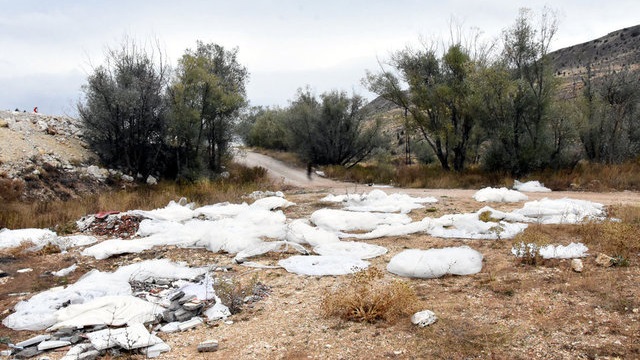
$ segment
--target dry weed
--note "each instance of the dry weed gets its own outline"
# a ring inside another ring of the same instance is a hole
[[[515,236],[513,240],[514,246],[519,249],[517,259],[522,264],[535,266],[541,264],[543,259],[539,251],[541,247],[551,243],[551,238],[543,229],[541,225],[535,224],[528,227],[521,233]]]
[[[374,323],[380,321],[393,322],[400,317],[414,313],[417,309],[419,301],[415,292],[406,282],[398,281],[386,282],[382,281],[383,272],[373,267],[354,274],[350,281],[327,295],[322,302],[322,309],[325,316],[336,316],[344,320]]]

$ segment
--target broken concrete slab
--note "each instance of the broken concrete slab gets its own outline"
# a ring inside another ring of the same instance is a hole
[[[58,348],[71,345],[71,341],[55,340],[47,340],[42,342],[37,345],[37,349],[40,351],[44,351]]]
[[[47,334],[43,335],[39,335],[26,340],[15,344],[16,347],[21,348],[25,348],[34,345],[36,345],[51,338],[51,335]]]

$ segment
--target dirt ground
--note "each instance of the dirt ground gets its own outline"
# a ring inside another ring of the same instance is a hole
[[[512,240],[477,240],[441,239],[422,234],[368,240],[389,249],[388,254],[370,260],[371,265],[386,273],[380,281],[403,280],[418,294],[420,308],[435,311],[439,321],[423,329],[412,325],[408,317],[392,323],[357,323],[324,316],[321,310],[322,297],[351,280],[349,276],[299,276],[280,269],[256,269],[234,264],[231,255],[192,249],[158,248],[139,254],[131,254],[100,261],[80,256],[80,248],[64,254],[52,253],[35,256],[18,253],[1,255],[0,268],[11,275],[0,279],[0,317],[4,318],[16,303],[52,286],[74,282],[83,274],[94,268],[111,271],[119,266],[146,259],[167,258],[194,266],[210,265],[229,266],[231,271],[215,274],[245,283],[258,280],[270,288],[269,297],[244,307],[243,311],[224,321],[207,324],[185,332],[158,335],[173,348],[159,359],[502,359],[640,359],[640,260],[632,258],[628,267],[603,267],[596,265],[594,255],[584,259],[584,272],[573,272],[569,260],[548,260],[537,266],[521,265],[511,254]],[[402,279],[384,270],[393,256],[408,248],[426,249],[466,245],[484,254],[483,268],[480,273],[468,276],[447,276],[437,279]],[[411,212],[412,218],[437,217],[446,214],[475,211],[486,205],[472,199],[473,190],[388,189],[387,192],[404,192],[416,196],[435,196],[439,202]],[[286,198],[298,204],[284,210],[288,219],[306,218],[314,211],[327,205],[318,201],[328,193],[338,194],[368,192],[373,188],[336,183],[326,186],[287,187]],[[530,199],[568,197],[601,202],[606,205],[623,204],[640,204],[640,194],[632,192],[610,193],[554,192],[545,194],[529,193]],[[580,240],[576,225],[547,225],[557,243],[565,245]],[[12,331],[0,325],[0,338],[14,342],[23,340],[36,333]],[[80,268],[62,281],[46,274],[68,266],[76,262]],[[215,338],[220,344],[217,353],[197,353],[198,343]],[[255,260],[264,264],[273,264],[289,254],[263,256]],[[497,210],[511,210],[523,204],[491,204]],[[45,354],[51,359],[61,358],[65,352],[52,352]],[[17,269],[32,267],[32,272],[16,273]]]

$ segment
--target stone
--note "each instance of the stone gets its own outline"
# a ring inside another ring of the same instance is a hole
[[[25,348],[34,345],[36,345],[51,338],[51,335],[46,334],[44,335],[39,335],[26,340],[15,344],[16,347],[21,348]]]
[[[164,310],[162,314],[162,318],[164,321],[169,323],[172,322],[176,321],[176,318],[174,312],[170,310]]]
[[[171,301],[177,300],[182,298],[186,294],[182,291],[178,291],[168,296],[168,299]]]
[[[218,350],[219,344],[218,340],[215,340],[211,339],[213,340],[208,340],[203,342],[199,344],[197,348],[198,352],[213,352]]]
[[[596,264],[597,264],[604,267],[609,267],[613,265],[613,258],[607,255],[602,253],[598,253],[595,260]]]
[[[424,310],[414,314],[411,318],[411,322],[416,325],[420,327],[425,327],[430,325],[436,322],[437,321],[437,317],[433,311],[429,310]]]
[[[146,180],[146,183],[149,185],[157,185],[157,183],[158,183],[156,178],[150,175],[149,175]]]
[[[21,351],[14,355],[16,359],[26,359],[34,357],[42,353],[42,351],[40,351],[35,347],[30,347]]]
[[[178,302],[181,306],[182,305],[186,303],[196,299],[197,298],[196,295],[192,294],[191,295],[185,296],[178,300]]]
[[[174,314],[176,321],[178,321],[182,322],[190,319],[194,317],[194,313],[191,312],[181,308],[181,309],[176,310]]]
[[[581,259],[572,259],[571,263],[571,267],[573,271],[580,273],[583,271],[583,263]]]
[[[206,305],[202,302],[198,301],[191,301],[184,304],[183,303],[183,308],[186,310],[194,312],[198,312],[197,311],[202,309]]]
[[[49,340],[41,342],[37,345],[37,349],[40,351],[44,351],[52,349],[54,349],[66,346],[71,345],[71,342],[67,341],[55,340]]]
[[[156,344],[152,346],[145,348],[141,350],[143,354],[145,354],[147,358],[154,358],[159,357],[161,353],[170,351],[171,347],[165,343],[164,342],[162,343]]]
[[[203,323],[203,319],[199,317],[193,317],[193,318],[187,321],[181,322],[183,323],[178,324],[178,327],[180,331],[184,331],[195,327]]]
[[[0,278],[9,276],[9,274],[1,269],[0,270]]]

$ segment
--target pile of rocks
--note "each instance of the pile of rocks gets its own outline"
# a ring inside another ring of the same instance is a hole
[[[167,279],[155,279],[144,281],[131,281],[130,284],[134,295],[167,308],[153,322],[144,324],[130,324],[125,327],[113,327],[103,324],[81,328],[66,327],[58,329],[54,332],[36,336],[15,344],[10,344],[10,350],[5,350],[2,355],[20,359],[32,358],[49,351],[67,352],[61,359],[94,359],[108,354],[113,355],[123,351],[142,353],[149,357],[155,357],[171,348],[155,335],[159,332],[169,333],[189,330],[204,323],[203,310],[217,301],[200,299],[196,295],[188,294],[176,287],[179,282]],[[268,288],[261,286],[254,294],[246,298],[244,302],[255,302],[268,295]],[[218,344],[216,340],[210,340],[198,346],[198,352],[217,351]],[[207,274],[189,281],[194,283],[211,281]],[[226,315],[207,319],[213,321],[223,319],[231,313]]]

